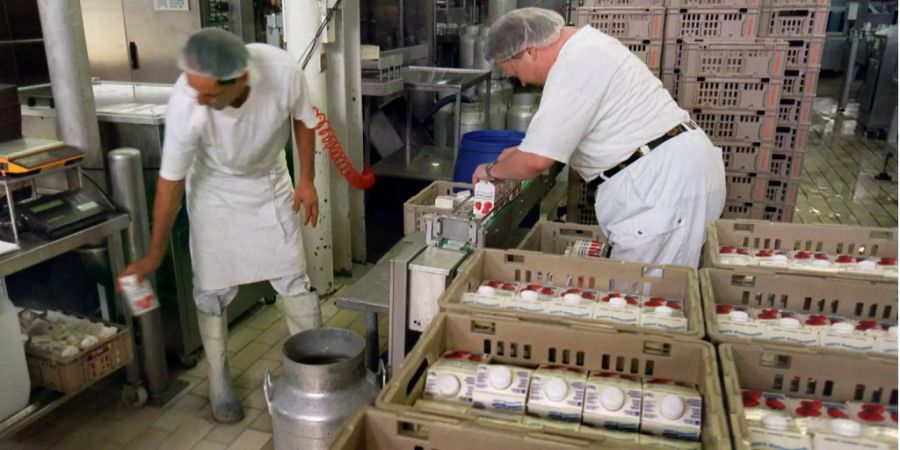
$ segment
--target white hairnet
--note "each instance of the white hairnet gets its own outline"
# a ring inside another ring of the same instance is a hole
[[[248,52],[242,40],[232,33],[216,28],[205,28],[191,35],[182,48],[178,60],[178,67],[183,71],[199,75],[207,76],[220,80],[230,80],[238,77],[244,73],[247,67],[249,56]]]
[[[530,7],[513,10],[505,14],[495,21],[491,27],[485,43],[484,52],[485,59],[494,62],[500,62],[510,58],[527,48],[540,48],[548,46],[557,40],[565,23],[564,18],[554,11],[541,8]]]

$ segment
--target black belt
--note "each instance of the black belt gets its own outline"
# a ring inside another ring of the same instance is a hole
[[[640,147],[626,160],[607,170],[587,184],[592,189],[594,189],[606,180],[612,177],[663,143],[681,134],[699,128],[694,121],[690,120],[687,122],[677,125],[661,136]]]

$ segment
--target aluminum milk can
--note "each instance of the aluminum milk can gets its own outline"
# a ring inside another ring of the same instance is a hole
[[[460,48],[459,59],[461,67],[469,69],[474,68],[475,54],[475,45],[479,31],[479,27],[476,25],[467,25],[464,32],[460,38]]]
[[[283,375],[276,380],[267,372],[263,384],[269,412],[272,417],[274,445],[276,450],[299,449],[308,450],[327,449],[330,441],[338,431],[346,418],[360,406],[372,404],[379,390],[366,376],[365,361],[365,343],[362,337],[349,330],[334,328],[319,328],[305,331],[290,337],[285,343],[283,349]]]

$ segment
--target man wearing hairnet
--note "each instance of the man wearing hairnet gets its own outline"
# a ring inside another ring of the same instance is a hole
[[[184,71],[175,84],[168,104],[163,152],[153,211],[153,227],[149,252],[122,272],[143,277],[157,270],[165,253],[169,235],[186,188],[189,220],[194,294],[200,332],[208,366],[210,404],[216,420],[227,423],[241,421],[244,413],[232,387],[225,351],[227,332],[226,307],[237,295],[239,285],[267,280],[278,293],[291,335],[321,325],[319,302],[306,274],[299,210],[304,209],[304,224],[316,224],[318,213],[317,193],[313,183],[314,171],[315,118],[301,69],[288,53],[271,45],[245,44],[235,35],[218,29],[204,29],[190,36],[179,54],[179,67]],[[283,150],[293,128],[299,148],[300,176],[296,188],[292,187]]]
[[[531,84],[544,86],[540,104],[519,147],[505,150],[496,161],[478,166],[472,180],[525,179],[539,175],[556,161],[566,163],[596,190],[596,217],[613,246],[611,256],[617,259],[654,263],[670,263],[697,266],[704,237],[704,222],[719,217],[724,206],[725,182],[721,152],[674,101],[646,65],[617,40],[589,26],[581,28],[567,27],[558,13],[538,8],[524,8],[509,12],[493,23],[485,45],[485,58],[495,63],[509,76],[518,78],[523,85]]]

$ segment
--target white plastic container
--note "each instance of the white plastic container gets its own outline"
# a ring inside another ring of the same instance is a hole
[[[2,361],[2,376],[3,380],[0,386],[0,421],[19,411],[28,405],[31,386],[25,356],[25,347],[20,330],[17,311],[7,295],[4,282],[0,281],[0,361]]]
[[[467,25],[465,28],[465,32],[461,35],[460,42],[460,52],[459,56],[460,64],[462,68],[470,69],[474,68],[475,44],[478,36],[479,28],[477,25]]]

